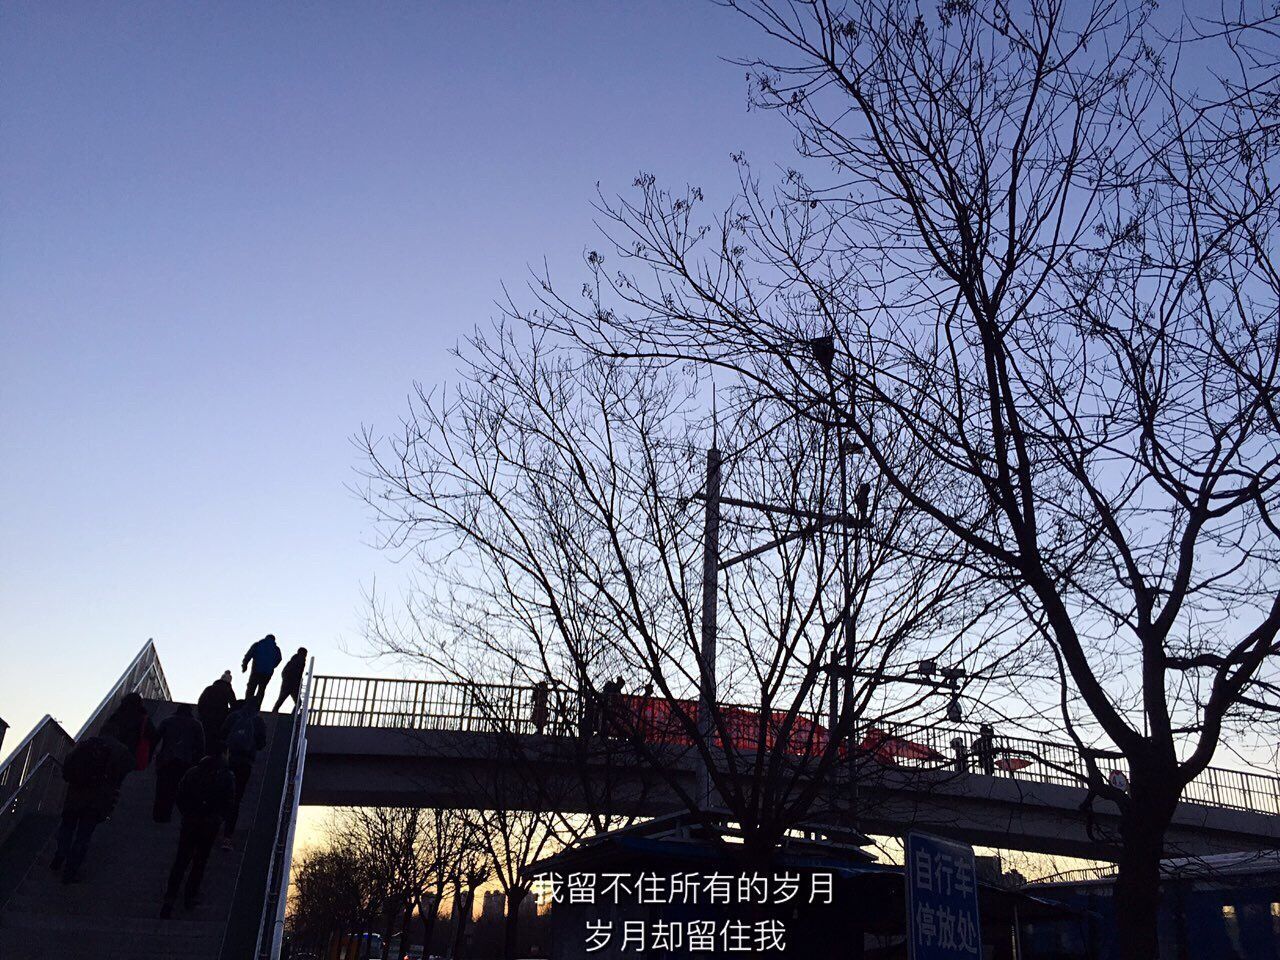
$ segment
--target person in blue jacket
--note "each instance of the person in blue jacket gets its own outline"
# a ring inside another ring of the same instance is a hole
[[[255,701],[260,707],[267,686],[276,668],[282,660],[282,655],[273,634],[269,634],[249,647],[242,661],[242,672],[248,669],[252,661],[252,667],[246,689],[246,699]]]

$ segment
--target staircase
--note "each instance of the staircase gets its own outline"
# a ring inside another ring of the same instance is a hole
[[[269,743],[259,754],[242,803],[234,851],[224,851],[215,843],[201,887],[201,905],[190,911],[183,910],[180,899],[170,920],[159,919],[162,896],[179,835],[179,815],[166,825],[150,819],[155,779],[151,769],[127,775],[113,817],[96,828],[77,884],[63,885],[58,874],[48,868],[54,844],[50,836],[33,859],[28,858],[22,880],[1,886],[13,890],[0,909],[0,960],[243,960],[252,956],[257,938],[288,761],[292,717],[263,713]],[[173,704],[152,702],[149,710],[157,723],[172,712]],[[13,854],[6,860],[0,847],[0,865],[15,870]]]

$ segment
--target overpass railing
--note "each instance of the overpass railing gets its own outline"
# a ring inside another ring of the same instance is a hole
[[[884,724],[885,728],[895,735],[916,743],[926,744],[939,753],[949,754],[953,768],[992,775],[1076,787],[1084,785],[1089,774],[1085,756],[1073,745],[1000,735],[994,736],[990,759],[985,761],[973,748],[974,739],[967,739],[959,726],[924,726],[904,724]],[[1183,802],[1280,815],[1280,777],[1257,772],[1215,767],[1209,767],[1183,789]],[[1127,783],[1128,769],[1121,753],[1099,749],[1091,754],[1104,775],[1120,775]],[[956,740],[964,743],[963,751],[956,751]]]
[[[535,733],[534,687],[440,681],[372,679],[332,676],[315,676],[310,711],[312,725],[474,732],[496,732]],[[557,694],[547,712],[556,714],[556,732],[568,732],[571,717],[577,717],[578,695],[563,688],[550,688]]]
[[[561,686],[536,685],[528,686],[444,681],[314,676],[309,710],[311,725],[570,736],[595,729],[595,721],[588,719],[607,698],[587,697]],[[849,740],[852,748],[887,766],[944,769],[1075,787],[1086,784],[1088,768],[1085,757],[1074,745],[994,734],[987,750],[971,725],[922,725],[887,722],[858,725]],[[1280,816],[1280,777],[1249,771],[1210,767],[1184,788],[1184,801]],[[1091,755],[1104,774],[1127,778],[1128,772],[1120,753],[1097,749]],[[643,719],[630,729],[649,739],[677,743],[681,734],[667,723],[659,730],[645,730]],[[801,719],[809,747],[827,734],[820,714],[805,714]],[[731,718],[737,731],[751,726],[752,707],[720,706],[722,719]],[[667,703],[662,697],[620,696],[629,720],[639,717],[636,704],[660,707]],[[696,711],[695,701],[681,701],[682,709]],[[755,725],[768,732],[769,720]],[[645,710],[643,716],[664,712]]]

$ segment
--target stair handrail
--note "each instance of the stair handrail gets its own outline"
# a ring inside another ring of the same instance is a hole
[[[0,805],[7,804],[18,792],[24,784],[48,757],[59,761],[70,749],[75,741],[51,715],[45,714],[0,765]]]
[[[73,738],[78,742],[87,734],[95,730],[101,725],[127,693],[140,692],[147,698],[169,700],[171,696],[160,662],[154,639],[149,639],[96,708],[89,716]]]
[[[89,733],[98,729],[126,693],[135,691],[165,699],[169,699],[169,691],[153,638],[149,640],[134,657],[107,694],[73,737],[57,720],[46,714],[0,765],[0,804],[11,799],[47,756],[60,761],[72,747]]]
[[[313,656],[310,662],[304,685],[297,702],[290,744],[286,777],[278,813],[276,835],[267,881],[266,892],[254,956],[258,960],[278,960],[281,954],[293,849],[306,754],[309,705],[315,661]]]
[[[61,759],[51,753],[45,753],[37,763],[28,771],[21,784],[8,796],[0,802],[0,845],[6,840],[20,822],[30,813],[39,813],[45,811],[47,805],[52,808],[52,798],[61,795],[52,788],[60,781]]]

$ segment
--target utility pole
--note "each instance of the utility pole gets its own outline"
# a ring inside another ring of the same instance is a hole
[[[832,644],[832,665],[830,697],[831,712],[830,729],[835,731],[841,718],[851,716],[853,701],[853,686],[851,674],[855,661],[855,618],[853,614],[854,586],[850,542],[854,532],[852,525],[845,523],[841,531],[842,628],[840,644]],[[842,516],[849,517],[848,474],[848,456],[850,452],[845,440],[843,426],[839,426],[836,432],[839,490],[839,511]],[[839,683],[844,676],[843,688]]]
[[[856,525],[849,522],[849,455],[859,448],[846,438],[846,414],[838,403],[834,366],[836,352],[834,334],[811,339],[807,343],[827,383],[827,402],[834,420],[827,421],[833,428],[838,471],[839,515],[844,519],[840,547],[842,619],[839,642],[833,643],[830,663],[829,716],[830,729],[835,730],[841,719],[851,715],[854,690],[852,674],[856,660],[856,624],[853,610],[854,600],[854,558],[851,557],[851,542],[855,529],[866,523],[866,487],[860,484],[858,498],[859,513]]]
[[[832,730],[840,716],[847,715],[852,702],[853,687],[850,681],[845,684],[843,715],[837,685],[840,674],[853,671],[856,626],[852,612],[854,596],[854,560],[851,556],[850,542],[852,530],[866,524],[866,484],[859,484],[857,498],[859,517],[851,516],[848,509],[847,456],[859,448],[842,440],[840,449],[841,477],[841,510],[836,514],[721,495],[722,454],[714,442],[707,452],[704,492],[693,496],[705,503],[700,647],[698,652],[699,680],[698,728],[701,741],[709,750],[716,730],[713,720],[718,694],[716,668],[718,596],[719,574],[726,570],[796,539],[811,536],[831,525],[844,526],[842,577],[845,610],[840,639],[833,644],[830,669]],[[790,517],[804,522],[800,528],[726,559],[720,559],[720,526],[722,505]],[[705,763],[699,767],[699,801],[704,809],[709,808],[714,790],[709,766]]]
[[[722,454],[715,445],[707,453],[706,466],[704,532],[704,550],[702,580],[701,639],[699,658],[700,693],[698,722],[700,737],[706,748],[710,749],[713,713],[717,696],[716,670],[719,560],[720,493]],[[699,772],[699,803],[704,809],[709,806],[712,792],[712,780],[709,766],[704,762]]]

